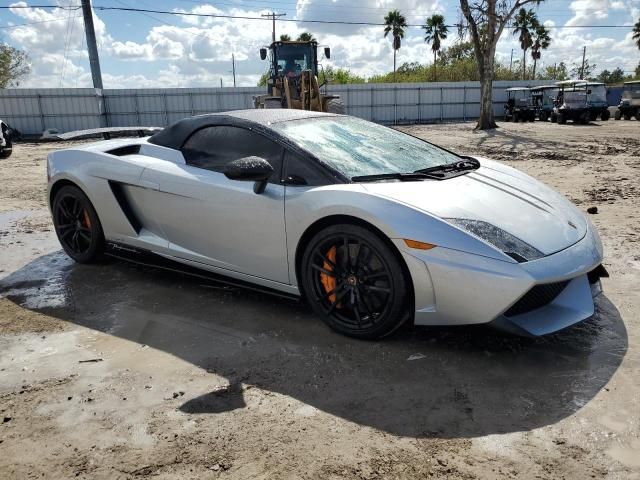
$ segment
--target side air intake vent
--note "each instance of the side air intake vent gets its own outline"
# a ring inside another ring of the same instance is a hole
[[[106,153],[117,156],[123,156],[139,154],[140,150],[140,144],[134,144],[116,148],[105,152]]]
[[[560,282],[537,285],[533,287],[511,307],[505,312],[505,316],[510,317],[529,312],[542,307],[552,302],[565,288],[568,284],[569,280]]]

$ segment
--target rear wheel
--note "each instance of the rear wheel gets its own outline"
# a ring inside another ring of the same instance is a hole
[[[601,114],[601,120],[604,121],[608,121],[610,117],[610,111],[608,110],[603,110]]]
[[[567,119],[564,113],[558,113],[557,116],[557,123],[560,124],[566,124],[567,120]]]
[[[333,98],[326,101],[326,112],[336,114],[345,114],[345,107],[341,99],[337,98]]]
[[[512,115],[512,121],[515,123],[517,123],[519,119],[519,115],[518,112],[514,112]]]
[[[550,119],[551,123],[556,123],[557,121],[557,115],[554,111],[553,113],[552,111]]]
[[[617,109],[614,115],[614,119],[616,120],[620,120],[622,117],[621,111]]]
[[[5,146],[1,147],[0,148],[0,159],[5,159],[10,157],[12,153],[12,142],[10,138],[6,137],[5,138]]]
[[[64,250],[71,258],[80,263],[93,263],[100,259],[104,249],[104,237],[101,225],[96,212],[88,198],[77,186],[65,186],[60,189],[55,196],[52,207],[54,227],[59,240]]]
[[[625,113],[623,116],[624,119],[627,120],[631,120],[631,114],[629,113]]]
[[[315,312],[333,329],[343,334],[362,339],[374,339],[390,334],[406,320],[408,311],[407,298],[408,284],[399,259],[390,246],[372,231],[357,225],[341,224],[326,228],[315,235],[309,243],[303,256],[301,269],[304,291]]]

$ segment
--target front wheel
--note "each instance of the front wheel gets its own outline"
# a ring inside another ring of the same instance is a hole
[[[392,247],[371,231],[360,226],[349,224],[340,224],[326,228],[315,235],[309,243],[304,253],[301,266],[302,283],[305,295],[314,310],[329,327],[343,334],[362,339],[375,339],[389,334],[398,328],[408,317],[410,297],[407,293],[409,286],[401,265],[401,259],[392,251]]]
[[[567,120],[566,115],[563,113],[558,113],[557,116],[557,123],[560,124],[566,124]]]
[[[616,112],[614,114],[614,119],[616,120],[620,120],[622,117],[621,111],[620,110],[616,110]]]
[[[1,147],[0,148],[0,159],[5,159],[10,157],[12,153],[12,142],[10,138],[9,137],[5,137],[5,145]]]
[[[53,221],[56,233],[61,245],[66,253],[74,260],[80,263],[94,263],[100,259],[104,250],[105,241],[102,228],[96,212],[87,196],[77,187],[69,185],[63,187],[56,193],[52,206]]]

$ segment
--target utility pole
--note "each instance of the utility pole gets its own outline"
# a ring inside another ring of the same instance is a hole
[[[236,77],[235,66],[235,62],[234,53],[232,53],[232,65],[233,79],[233,83],[234,89],[236,86]]]
[[[512,72],[512,68],[513,56],[514,50],[512,47],[511,51],[511,55],[510,62],[509,71],[510,77]]]
[[[220,88],[223,88],[223,81],[221,76],[220,79]]]
[[[586,46],[584,46],[583,49],[583,55],[581,71],[580,76],[580,80],[584,79],[585,60],[586,54]]]
[[[553,73],[554,71],[553,79],[556,80],[557,78],[557,63],[558,62],[554,63],[554,68]]]
[[[273,12],[269,14],[263,14],[260,16],[270,18],[272,19],[272,42],[276,42],[275,23],[276,18],[278,18],[282,16],[286,16],[286,13],[277,13]]]
[[[96,40],[92,15],[92,10],[90,0],[81,0],[81,4],[83,15],[88,52],[93,83],[94,88],[103,89],[102,79]]]

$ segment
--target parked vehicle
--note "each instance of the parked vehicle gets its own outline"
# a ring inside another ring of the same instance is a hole
[[[599,277],[608,275],[601,264],[603,251],[596,229],[570,201],[528,175],[488,159],[455,154],[408,134],[354,117],[290,109],[252,110],[195,116],[177,122],[150,137],[119,139],[75,146],[48,154],[48,200],[58,238],[67,255],[79,262],[95,262],[104,252],[114,255],[184,270],[194,269],[222,275],[230,282],[306,299],[320,318],[338,332],[360,338],[377,338],[391,333],[407,320],[423,325],[489,324],[516,333],[542,336],[589,318],[594,312],[593,296],[601,292]]]
[[[0,120],[0,159],[5,159],[10,157],[13,151],[13,141],[20,138],[20,133],[18,130],[14,129],[2,120]]]
[[[267,81],[267,94],[254,97],[254,108],[265,108],[269,109],[280,108],[297,109],[341,114],[345,112],[344,106],[339,96],[335,95],[328,95],[322,91],[318,81],[318,46],[316,41],[275,41],[268,48],[260,48],[261,59],[265,60],[269,55],[270,63],[269,77]],[[324,47],[325,58],[330,59],[330,47]]]
[[[533,105],[537,116],[540,121],[548,121],[551,117],[554,107],[554,103],[558,93],[558,87],[554,85],[547,85],[543,86],[538,86],[530,88],[531,92]]]
[[[551,121],[563,124],[570,120],[576,123],[588,124],[591,120],[596,120],[599,116],[603,121],[607,121],[610,117],[606,100],[606,90],[603,83],[588,82],[584,80],[567,80],[555,83],[559,90],[551,117]]]
[[[640,121],[640,80],[625,82],[623,86],[623,90],[621,102],[619,104],[618,109],[615,113],[614,118],[619,121],[622,118],[629,120],[633,117]]]
[[[534,121],[536,112],[532,101],[531,92],[528,87],[513,87],[505,90],[508,95],[507,101],[504,107],[504,117],[505,121],[511,121],[515,122],[522,121]]]

